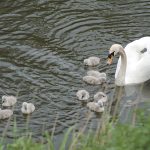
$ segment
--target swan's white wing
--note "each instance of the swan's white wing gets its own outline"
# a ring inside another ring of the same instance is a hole
[[[127,84],[140,83],[145,81],[149,79],[150,79],[150,37],[144,37],[142,38],[134,41],[128,44],[124,49],[127,57],[127,65],[125,79],[125,84]],[[121,62],[121,58],[119,58],[116,70],[115,77],[116,78],[120,68]],[[145,47],[148,50],[144,53],[142,52]]]
[[[134,64],[133,63],[131,67],[130,65],[130,71],[129,69],[126,75],[126,79],[125,80],[126,84],[135,83],[140,83],[145,81],[149,79],[150,79],[150,52],[146,52],[139,61]]]
[[[135,41],[134,41],[130,43],[124,48],[127,58],[127,67],[126,72],[127,76],[130,72],[131,70],[132,72],[132,67],[135,67],[132,65],[135,65],[137,61],[138,62],[139,61],[141,57],[140,58],[140,54],[141,53],[137,52],[138,47],[139,48],[137,44],[139,42],[136,42],[139,40],[137,40]],[[119,57],[119,58],[116,70],[115,77],[116,78],[120,68],[121,62],[121,57]]]
[[[135,66],[140,59],[141,58],[139,54],[138,52],[137,54],[137,52],[133,50],[128,47],[129,48],[125,48],[125,52],[127,57],[127,65],[126,72],[126,76],[129,76],[130,72],[132,72],[132,71],[135,67]],[[121,57],[119,57],[116,70],[115,77],[116,78],[118,73],[120,69],[121,63]]]

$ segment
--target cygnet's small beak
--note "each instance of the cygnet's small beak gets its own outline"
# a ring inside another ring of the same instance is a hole
[[[114,53],[115,52],[111,53],[110,53],[107,58],[107,64],[111,65],[113,61]]]

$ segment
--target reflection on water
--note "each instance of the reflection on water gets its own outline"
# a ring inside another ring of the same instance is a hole
[[[136,85],[127,85],[123,87],[115,87],[113,100],[112,111],[113,117],[119,117],[120,122],[132,122],[134,117],[135,117],[135,113],[137,109],[138,108],[146,110],[144,111],[149,111],[150,103],[150,92],[149,94],[150,86],[150,80],[143,83]]]
[[[127,97],[129,97],[133,95],[135,95],[135,97],[136,97],[140,96],[142,100],[143,99],[150,98],[150,91],[149,93],[150,89],[150,81],[146,81],[146,82],[141,84],[135,85],[125,86],[125,93]]]
[[[91,99],[96,92],[103,90],[101,86],[89,86],[82,81],[82,77],[86,74],[87,70],[92,69],[83,66],[83,60],[90,56],[98,56],[102,58],[102,62],[99,66],[94,68],[102,72],[103,71],[107,73],[109,84],[105,92],[110,96],[115,86],[114,81],[115,64],[110,68],[105,64],[107,55],[108,48],[114,43],[120,43],[124,45],[140,37],[150,35],[149,27],[150,21],[150,2],[147,0],[141,0],[137,2],[136,0],[124,1],[109,1],[86,0],[82,1],[76,0],[64,0],[60,1],[50,0],[37,0],[39,1],[19,0],[14,1],[8,0],[1,0],[0,3],[0,59],[0,96],[7,94],[18,95],[18,102],[14,109],[14,115],[20,133],[24,133],[26,124],[27,118],[21,114],[20,108],[23,101],[31,102],[35,104],[36,108],[35,112],[30,116],[29,123],[29,130],[33,131],[34,137],[39,138],[44,130],[52,132],[57,116],[59,121],[56,125],[55,135],[62,133],[67,128],[81,121],[85,122],[89,110],[76,99],[75,94],[79,89],[84,88],[89,91],[91,95]],[[99,117],[95,115],[89,123],[89,127],[95,128],[95,123],[99,121]],[[10,123],[10,128],[8,128],[7,137],[11,138],[13,137],[12,128],[14,124],[12,117]],[[0,132],[2,133],[7,121],[0,121]]]

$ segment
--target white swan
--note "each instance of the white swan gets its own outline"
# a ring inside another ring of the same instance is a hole
[[[85,90],[80,90],[76,93],[76,97],[77,96],[79,100],[84,101],[88,100],[90,96],[89,97],[89,92]]]
[[[35,108],[34,104],[25,102],[23,102],[21,110],[23,114],[31,114],[35,109]]]
[[[100,62],[100,58],[96,57],[92,56],[94,57],[89,57],[88,59],[84,59],[84,65],[91,66],[95,66],[99,64]]]
[[[12,116],[13,115],[13,111],[9,109],[3,109],[5,110],[0,109],[0,119],[6,119]]]
[[[102,83],[106,82],[106,78],[104,77],[99,78],[92,76],[87,75],[89,76],[85,76],[83,77],[83,81],[84,81],[89,84],[96,85],[102,84]]]
[[[104,103],[107,102],[108,99],[106,94],[102,92],[97,92],[94,96],[94,101],[97,102],[100,100],[101,101]]]
[[[99,112],[104,112],[104,106],[102,101],[100,100],[97,102],[91,102],[87,103],[87,107],[91,110],[95,112],[101,113]]]
[[[89,76],[93,76],[99,78],[103,77],[106,78],[106,73],[102,72],[101,74],[99,71],[93,70],[89,70],[91,71],[87,71],[87,75]]]
[[[2,106],[7,107],[12,106],[17,102],[17,98],[14,96],[8,96],[4,95],[3,97],[2,95]]]
[[[123,49],[123,48],[121,45],[117,44],[112,45],[109,51],[108,59],[107,63],[110,64],[112,64],[113,56],[115,56],[118,52],[120,56],[120,57],[118,61],[117,67],[115,75],[115,84],[119,86],[121,86],[131,84],[138,84],[146,81],[150,79],[150,37],[144,37],[142,38],[134,41],[130,43]],[[145,50],[146,49],[145,53],[143,50]]]

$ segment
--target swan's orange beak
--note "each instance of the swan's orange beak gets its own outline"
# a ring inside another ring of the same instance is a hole
[[[113,61],[114,53],[115,52],[111,53],[108,55],[107,62],[107,64],[111,65]]]
[[[107,59],[107,64],[111,65],[113,61],[113,57]]]

